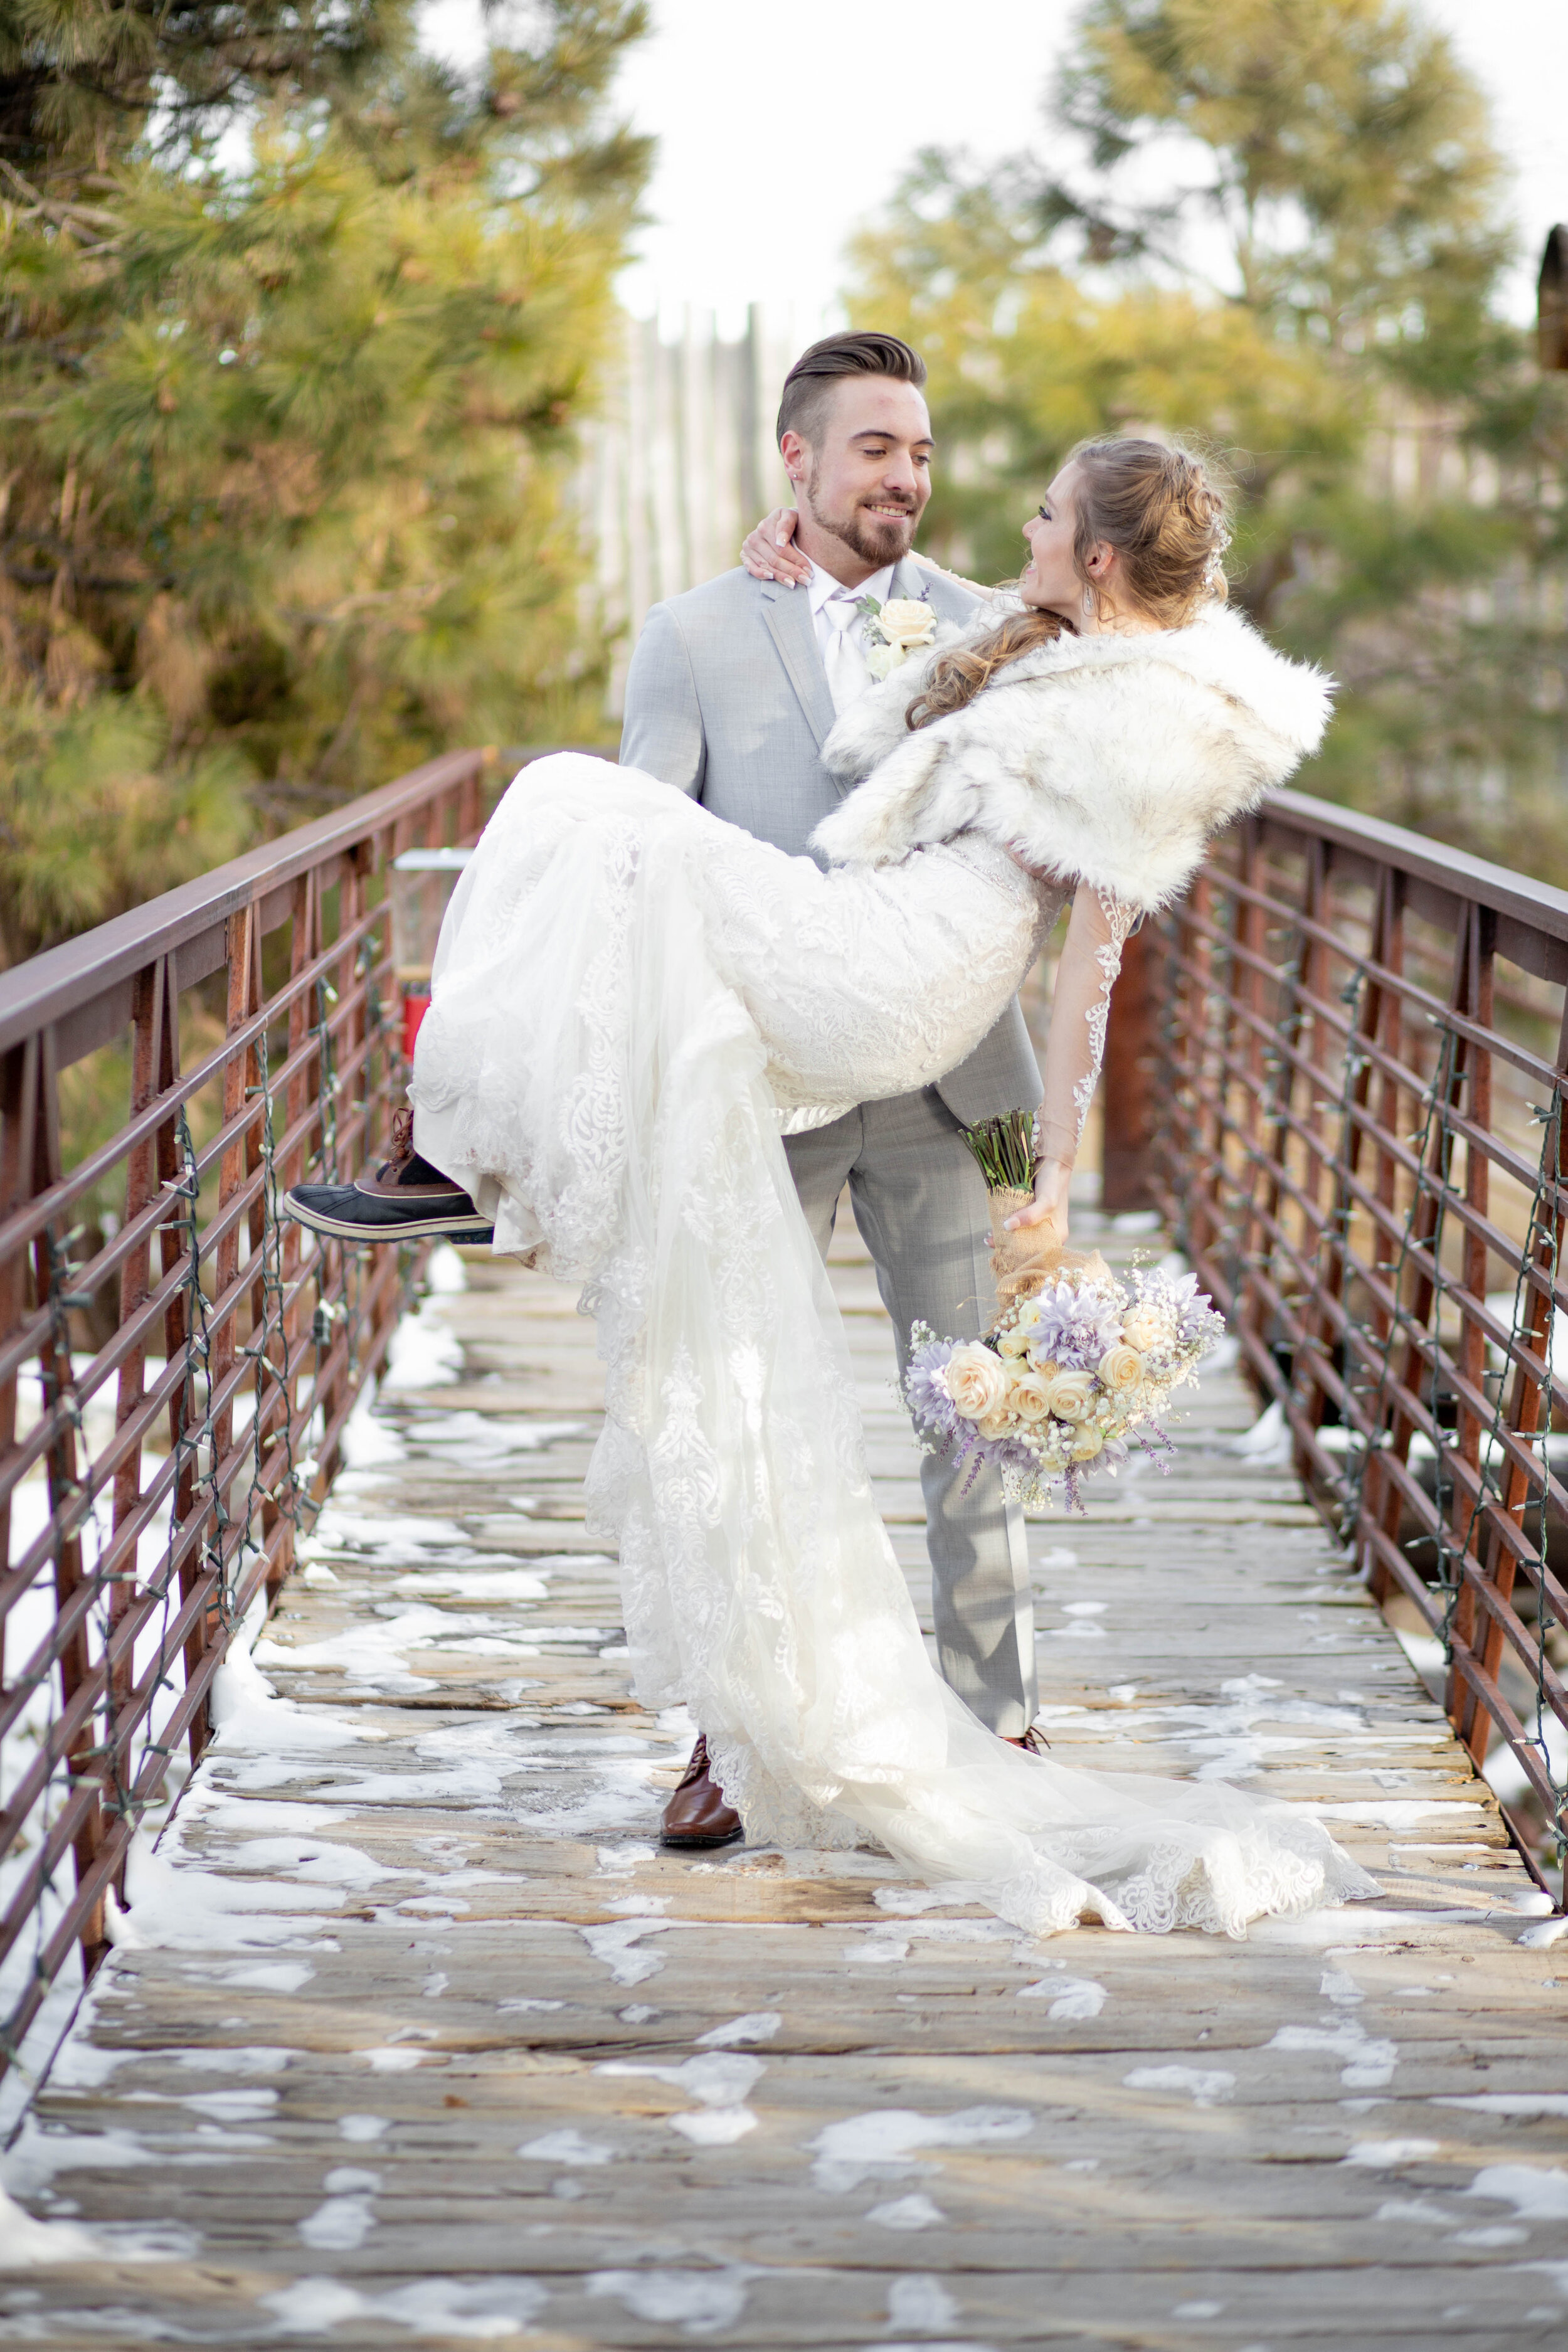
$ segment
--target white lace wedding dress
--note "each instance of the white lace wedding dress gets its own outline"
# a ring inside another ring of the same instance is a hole
[[[636,1690],[649,1707],[685,1702],[707,1735],[716,1777],[754,1839],[801,1848],[878,1842],[922,1878],[969,1883],[1001,1916],[1041,1934],[1094,1916],[1115,1927],[1243,1932],[1247,1919],[1378,1891],[1310,1818],[1223,1786],[1088,1773],[1009,1748],[980,1725],[937,1676],[872,1495],[843,1326],[790,1180],[781,1133],[936,1080],[977,1045],[1024,979],[1068,893],[1034,883],[1005,852],[974,836],[917,851],[895,867],[819,870],[721,822],[669,786],[578,754],[532,763],[508,791],[457,891],[442,936],[412,1087],[418,1150],[471,1191],[496,1224],[496,1243],[582,1285],[607,1369],[607,1417],[589,1473],[590,1527],[619,1549]]]

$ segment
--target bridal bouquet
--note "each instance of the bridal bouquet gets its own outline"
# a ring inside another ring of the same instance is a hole
[[[1061,1495],[1071,1507],[1081,1508],[1081,1480],[1093,1470],[1115,1471],[1128,1460],[1131,1440],[1152,1454],[1170,1445],[1159,1421],[1173,1389],[1191,1380],[1225,1328],[1192,1275],[1178,1278],[1151,1268],[1118,1276],[1099,1254],[1040,1249],[1028,1229],[1006,1234],[1002,1222],[1032,1199],[1033,1144],[1026,1115],[1020,1113],[966,1132],[991,1191],[1000,1313],[988,1336],[973,1343],[940,1339],[923,1323],[915,1324],[902,1394],[928,1452],[955,1450],[974,1474],[984,1464],[999,1467],[1007,1497],[1039,1508]]]

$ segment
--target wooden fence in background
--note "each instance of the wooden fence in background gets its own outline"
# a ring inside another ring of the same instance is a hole
[[[717,336],[711,314],[687,314],[679,340],[663,341],[657,320],[625,320],[621,353],[607,373],[603,415],[584,429],[575,498],[595,559],[594,593],[604,627],[621,635],[609,702],[618,717],[626,667],[649,605],[716,576],[734,565],[744,533],[773,505],[793,500],[773,436],[782,381],[800,350],[823,331],[819,324],[802,326],[752,305],[743,336],[730,341]]]

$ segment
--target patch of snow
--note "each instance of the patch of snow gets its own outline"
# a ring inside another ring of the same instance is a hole
[[[505,1601],[538,1600],[548,1597],[549,1587],[545,1579],[531,1570],[510,1568],[481,1570],[455,1570],[438,1564],[396,1578],[390,1588],[397,1597],[422,1595]],[[542,1627],[537,1630],[542,1636],[552,1630]]]
[[[1229,1441],[1230,1451],[1259,1468],[1287,1467],[1292,1459],[1293,1439],[1282,1401],[1275,1400],[1246,1432]]]
[[[1033,2110],[985,2105],[939,2116],[902,2108],[872,2111],[828,2124],[808,2145],[816,2156],[812,2177],[819,2189],[831,2195],[846,2194],[868,2179],[892,2177],[915,2168],[910,2159],[918,2149],[994,2145],[1022,2138],[1033,2128],[1036,2119]]]
[[[460,1341],[432,1299],[426,1298],[416,1310],[404,1317],[393,1333],[381,1387],[383,1396],[421,1391],[456,1383],[461,1376],[464,1360]]]
[[[1134,2089],[1165,2091],[1190,2095],[1196,2106],[1209,2106],[1230,2098],[1235,2088],[1236,2075],[1223,2069],[1202,2069],[1178,2064],[1137,2068],[1122,2078],[1123,2086]]]
[[[1108,1998],[1106,1989],[1094,1980],[1064,1976],[1051,1976],[1020,1989],[1018,1996],[1049,2000],[1047,2017],[1050,2021],[1077,2021],[1098,2017]]]
[[[1398,2168],[1405,2165],[1426,2162],[1439,2154],[1441,2142],[1417,2137],[1354,2143],[1342,2161],[1346,2166],[1382,2169]]]
[[[1462,2194],[1511,2204],[1519,2217],[1532,2220],[1568,2221],[1568,2172],[1531,2166],[1505,2164],[1483,2168]]]
[[[634,2317],[658,2326],[679,2326],[689,2336],[709,2335],[737,2326],[744,2312],[751,2270],[735,2266],[724,2271],[662,2270],[596,2272],[588,2274],[584,2283],[590,2295],[616,2297]]]
[[[1342,1819],[1393,1829],[1403,1829],[1432,1818],[1485,1811],[1487,1808],[1478,1801],[1453,1800],[1433,1801],[1360,1801],[1298,1805],[1297,1810],[1319,1819]]]
[[[177,1865],[153,1850],[141,1832],[129,1846],[126,1872],[127,1908],[111,1902],[107,1909],[110,1938],[120,1949],[200,1950],[275,1945],[294,1941],[318,1922],[300,1914],[334,1908],[344,1901],[349,1888],[341,1883],[311,1889],[300,1885],[235,1879],[200,1869],[182,1860]]]
[[[897,1964],[908,1959],[911,1948],[909,1936],[898,1937],[887,1928],[879,1927],[857,1938],[847,1948],[845,1957],[852,1962],[872,1965]]]
[[[494,2340],[519,2334],[539,2315],[548,2300],[548,2290],[529,2278],[507,2277],[470,2281],[432,2278],[414,2282],[380,2297],[366,2297],[341,2281],[328,2277],[303,2277],[259,2300],[276,2317],[279,2334],[321,2337],[350,2320],[388,2320],[417,2337],[462,2337]]]
[[[667,2120],[672,2129],[698,2146],[717,2147],[731,2145],[756,2127],[758,2119],[751,2109],[742,2105],[704,2108],[669,2116]]]
[[[1353,2090],[1382,2088],[1391,2082],[1398,2061],[1398,2045],[1392,2041],[1370,2039],[1357,2021],[1347,2020],[1333,2027],[1286,2026],[1279,2028],[1266,2047],[1275,2051],[1323,2053],[1347,2060],[1340,2075],[1344,2087]]]
[[[595,2071],[607,2076],[643,2076],[659,2079],[700,2102],[697,2111],[667,2117],[669,2126],[698,2146],[729,2146],[756,2127],[757,2118],[743,2102],[765,2069],[765,2062],[736,2053],[714,2051],[692,2057],[675,2066],[616,2061],[599,2065]]]
[[[593,1957],[610,1969],[613,1982],[632,1987],[660,1972],[666,1964],[661,1955],[644,1953],[637,1948],[642,1937],[682,1924],[655,1917],[640,1917],[580,1929]]]
[[[774,2038],[784,2021],[779,2011],[746,2013],[695,2037],[697,2048],[721,2049],[748,2042],[765,2042]]]
[[[950,2327],[958,2318],[959,2307],[942,2284],[931,2274],[909,2274],[894,2280],[889,2286],[888,2312],[889,2326],[931,2335]]]
[[[325,2179],[326,2201],[297,2225],[301,2242],[318,2251],[347,2252],[358,2249],[374,2226],[373,2198],[382,2186],[381,2175],[347,2166],[330,2172]]]
[[[426,1262],[424,1276],[426,1288],[434,1297],[465,1294],[468,1286],[465,1262],[451,1244],[438,1241],[431,1250]]]
[[[900,2231],[913,2231],[944,2224],[947,2217],[934,2202],[922,2192],[913,2192],[900,2199],[873,2207],[865,2217],[867,2221],[884,2228]]]
[[[237,2125],[270,2118],[279,2102],[279,2092],[267,2087],[259,2086],[182,2095],[181,2103],[218,2123]]]
[[[406,1460],[406,1452],[396,1426],[375,1411],[374,1392],[363,1392],[342,1430],[340,1440],[340,1459],[344,1471],[360,1473],[390,1467]]]
[[[1568,2116],[1568,2093],[1493,2093],[1434,2097],[1433,2104],[1486,2114],[1528,2119]]]
[[[616,2151],[607,2144],[591,2140],[573,2128],[563,2128],[545,2135],[521,2146],[515,2152],[520,2158],[571,2167],[594,2167],[614,2161]]]
[[[872,1900],[878,1908],[900,1916],[916,1916],[931,1910],[966,1907],[980,1899],[978,1887],[973,1884],[951,1882],[938,1888],[884,1885],[874,1888]]]
[[[10,2271],[100,2263],[111,2258],[110,2250],[78,2223],[68,2220],[40,2221],[16,2203],[0,2188],[0,2270]]]
[[[1373,2220],[1391,2224],[1449,2228],[1455,2226],[1456,2218],[1434,2199],[1386,2200],[1377,2208]]]

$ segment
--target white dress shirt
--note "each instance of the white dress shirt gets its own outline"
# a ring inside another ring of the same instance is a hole
[[[836,712],[841,713],[874,683],[867,664],[863,615],[855,609],[862,598],[871,597],[884,604],[890,594],[895,566],[889,565],[853,589],[846,588],[816,563],[806,588],[816,637]]]

